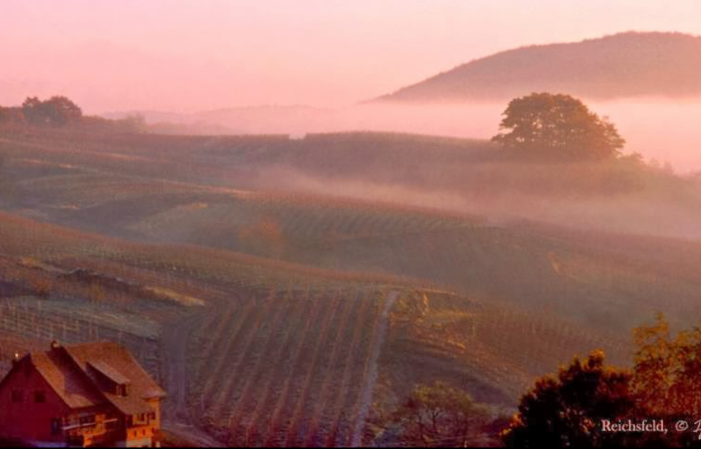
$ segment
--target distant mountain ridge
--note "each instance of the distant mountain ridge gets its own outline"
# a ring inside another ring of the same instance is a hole
[[[636,97],[662,97],[679,98],[701,96],[701,37],[678,33],[642,32],[628,32],[579,42],[529,46],[502,52],[461,65],[453,69],[374,100],[381,102],[451,102],[501,100],[538,91],[562,92],[599,100]]]

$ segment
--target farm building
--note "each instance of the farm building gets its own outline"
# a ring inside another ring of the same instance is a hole
[[[166,394],[123,346],[112,343],[97,343],[69,346],[63,346],[53,343],[48,351],[29,354],[22,358],[16,357],[11,370],[0,383],[0,438],[35,446],[77,446],[158,447],[161,441],[160,422],[160,402]]]

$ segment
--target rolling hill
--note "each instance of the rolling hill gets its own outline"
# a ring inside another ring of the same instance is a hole
[[[418,83],[379,98],[379,102],[459,102],[505,100],[535,92],[545,91],[571,94],[591,99],[606,99],[640,97],[664,97],[679,98],[701,96],[701,37],[674,33],[643,33],[631,32],[578,42],[532,46],[506,51],[467,63]]]
[[[0,213],[0,278],[5,288],[0,296],[0,367],[7,367],[13,353],[41,347],[53,339],[75,343],[107,338],[127,345],[154,376],[172,392],[165,411],[168,422],[194,424],[225,444],[243,444],[347,446],[354,437],[371,442],[372,432],[366,434],[362,399],[369,390],[371,399],[389,406],[402,398],[417,383],[442,378],[471,392],[477,399],[498,408],[509,407],[525,384],[563,357],[595,347],[607,348],[613,360],[622,360],[627,342],[615,335],[597,331],[550,312],[510,306],[499,299],[432,288],[429,281],[417,282],[386,275],[323,270],[226,251],[192,246],[135,243],[72,230]]]
[[[526,385],[573,355],[602,347],[615,363],[627,364],[631,329],[663,309],[674,326],[694,325],[700,312],[701,244],[693,240],[613,233],[518,219],[507,220],[440,207],[435,199],[461,194],[468,203],[481,196],[488,201],[528,190],[535,197],[567,184],[570,189],[556,195],[592,214],[591,199],[607,197],[624,172],[638,176],[663,198],[677,197],[688,188],[686,180],[624,166],[584,168],[579,177],[607,187],[601,192],[582,191],[563,167],[512,166],[483,141],[405,135],[364,133],[311,135],[299,140],[281,136],[174,136],[106,134],[72,130],[25,129],[5,132],[0,137],[0,341],[0,369],[14,351],[34,348],[56,338],[71,343],[104,338],[124,342],[172,394],[167,406],[168,423],[188,423],[227,444],[338,446],[373,442],[372,419],[404,398],[414,385],[439,379],[464,389],[495,409],[511,409]],[[413,195],[378,197],[376,186],[433,193],[422,201],[408,201]],[[326,188],[310,189],[284,174],[293,171]],[[367,186],[359,196],[338,187],[337,180]],[[565,175],[546,187],[531,180],[565,170]],[[677,205],[684,211],[695,198],[691,193]],[[617,190],[617,206],[627,194],[625,188]]]
[[[297,140],[284,135],[222,136],[107,135],[82,132],[35,130],[4,133],[0,138],[0,156],[6,156],[7,207],[22,208],[38,217],[48,213],[54,219],[84,214],[91,205],[97,206],[107,197],[129,207],[132,214],[145,208],[164,208],[177,192],[188,193],[191,200],[199,193],[229,195],[250,192],[285,192],[289,195],[329,196],[489,217],[497,221],[525,219],[625,233],[650,234],[672,237],[701,238],[701,193],[693,181],[637,162],[633,157],[605,163],[569,164],[543,164],[509,160],[488,141],[390,133],[353,133],[311,134]],[[155,202],[128,203],[129,197],[139,198],[145,189],[152,194],[163,193]],[[120,209],[109,207],[117,215]]]

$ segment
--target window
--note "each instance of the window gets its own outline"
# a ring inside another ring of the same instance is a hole
[[[46,395],[44,391],[39,390],[34,392],[34,399],[35,403],[41,404],[46,403]]]
[[[119,384],[121,385],[116,385],[116,395],[121,397],[125,397],[128,396],[128,387],[127,385]]]
[[[140,414],[131,416],[131,425],[135,427],[136,426],[140,426],[148,423],[148,417],[147,419],[148,414],[142,413]]]
[[[11,399],[13,403],[22,403],[24,400],[24,392],[21,390],[13,390],[11,394]]]
[[[95,424],[96,420],[96,417],[93,415],[89,416],[81,417],[80,420],[80,424],[83,425],[90,425]]]

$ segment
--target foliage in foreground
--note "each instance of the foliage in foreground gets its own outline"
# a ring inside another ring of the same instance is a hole
[[[508,418],[494,414],[493,410],[477,402],[467,393],[442,382],[436,382],[430,385],[417,385],[406,400],[398,405],[383,421],[382,426],[386,434],[385,441],[389,446],[398,445],[402,447],[493,447],[499,445],[499,434],[508,424]]]
[[[409,398],[395,412],[391,418],[391,422],[400,427],[400,438],[406,445],[422,447],[438,447],[445,446],[466,447],[477,440],[489,418],[489,414],[487,410],[474,402],[472,398],[465,392],[450,387],[444,383],[438,382],[432,385],[425,385],[417,386]]]

